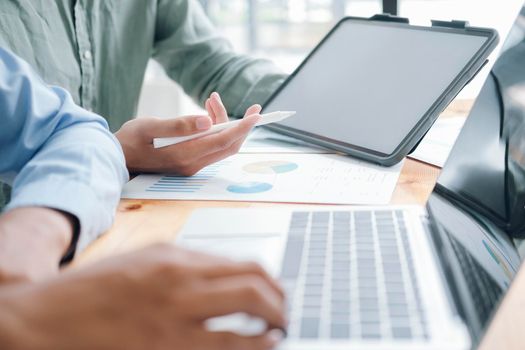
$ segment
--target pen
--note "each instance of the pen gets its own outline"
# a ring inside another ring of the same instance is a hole
[[[236,120],[224,123],[214,125],[206,131],[199,133],[191,135],[179,137],[155,138],[153,141],[154,148],[160,148],[165,147],[187,141],[197,138],[217,133],[223,130],[237,126],[243,119],[238,119],[240,120]],[[294,111],[277,111],[272,113],[262,114],[259,122],[257,122],[255,126],[259,126],[281,121],[292,116],[297,113]]]

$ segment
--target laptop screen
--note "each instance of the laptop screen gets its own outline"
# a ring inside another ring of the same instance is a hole
[[[524,205],[525,193],[525,43],[525,11],[523,7],[506,40],[501,53],[494,65],[472,110],[457,140],[438,181],[438,190],[442,191],[494,221],[500,227],[513,236],[523,236],[525,215]]]
[[[502,51],[485,83],[442,171],[428,205],[434,222],[439,229],[439,248],[442,264],[449,272],[449,276],[454,281],[451,285],[459,299],[458,304],[476,340],[478,340],[502,297],[508,289],[522,261],[509,236],[523,236],[525,177],[525,6],[520,12],[503,47]]]

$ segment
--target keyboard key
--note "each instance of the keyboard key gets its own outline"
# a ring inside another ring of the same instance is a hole
[[[318,234],[316,235],[310,235],[309,239],[311,243],[312,242],[317,242],[321,241],[322,242],[326,242],[327,240],[326,234]]]
[[[352,262],[350,256],[350,254],[346,255],[347,254],[340,254],[338,255],[333,255],[332,257],[332,261],[333,265],[339,265],[346,266],[350,267]]]
[[[322,301],[320,296],[305,296],[303,299],[303,304],[308,307],[320,307],[321,305],[321,301]]]
[[[405,292],[405,288],[403,283],[388,283],[388,281],[386,287],[387,293],[403,293]]]
[[[324,250],[310,250],[308,253],[309,256],[312,257],[325,257],[326,255],[326,251]]]
[[[337,323],[339,324],[332,324],[330,328],[330,334],[331,338],[338,339],[346,339],[350,337],[350,324],[341,324]]]
[[[342,261],[334,261],[332,265],[332,271],[342,272],[346,272],[349,273],[350,271],[351,266],[350,266],[349,262]]]
[[[380,317],[379,313],[369,310],[361,310],[360,313],[360,319],[362,323],[380,323]]]
[[[307,264],[309,268],[311,266],[319,267],[323,267],[326,265],[326,261],[325,257],[321,257],[309,257]]]
[[[340,301],[344,301],[349,300],[350,293],[349,292],[341,291],[333,291],[332,294],[332,300]]]
[[[389,303],[396,304],[406,304],[406,296],[404,292],[398,292],[388,291],[387,289],[387,299]]]
[[[303,318],[301,321],[300,333],[300,337],[303,338],[316,338],[319,336],[320,320],[319,318]]]
[[[385,274],[393,274],[397,276],[401,275],[402,268],[400,265],[396,264],[383,264],[383,269]]]
[[[321,316],[321,307],[304,306],[302,310],[302,316],[306,318],[318,318],[318,320]]]
[[[311,241],[309,247],[310,250],[325,250],[327,247],[328,246],[327,241]]]
[[[359,304],[367,303],[367,302],[376,304],[377,306],[378,302],[377,296],[374,292],[374,294],[365,294],[367,295],[360,294],[359,297]]]
[[[321,296],[323,292],[323,286],[321,285],[317,285],[315,286],[311,286],[305,289],[304,295],[308,297],[311,296]]]
[[[346,274],[332,274],[332,282],[336,282],[335,281],[342,283],[350,284],[350,277],[349,275],[345,273]]]
[[[309,218],[310,214],[309,212],[294,211],[292,215],[292,220],[306,220]]]
[[[351,313],[349,309],[332,309],[331,312],[331,316],[332,322],[350,322],[350,315]]]
[[[361,326],[361,334],[362,338],[367,339],[376,339],[381,338],[381,332],[380,325],[378,324],[366,324],[364,322]]]
[[[392,334],[394,338],[401,339],[411,338],[412,337],[412,333],[411,328],[407,327],[393,327],[392,330]]]
[[[331,302],[332,312],[335,310],[348,310],[349,312],[351,304],[350,303],[349,298],[346,300],[332,300]]]
[[[339,290],[343,289],[350,288],[350,280],[349,278],[345,279],[345,278],[336,279],[332,278],[332,289],[335,290],[339,289]]]
[[[361,278],[365,276],[367,276],[371,278],[375,278],[376,276],[376,269],[375,264],[361,264],[356,268],[358,268],[359,278]]]
[[[377,288],[377,280],[374,278],[364,278],[359,280],[359,285],[366,288]]]
[[[390,322],[392,325],[392,327],[409,327],[410,329],[411,322],[409,317],[390,317]]]
[[[308,266],[307,271],[307,275],[324,275],[325,269],[323,266],[315,265],[313,266]]]
[[[348,243],[343,243],[335,241],[333,241],[332,248],[333,252],[336,254],[346,254],[348,255],[350,251],[350,244],[348,240]]]
[[[308,288],[312,286],[322,286],[324,283],[324,276],[314,275],[306,276],[305,287]]]
[[[332,213],[335,220],[340,219],[348,219],[348,221],[351,217],[351,213],[347,211],[336,211]]]
[[[354,212],[354,217],[356,221],[359,220],[366,220],[370,221],[371,219],[371,212],[369,211],[358,211]]]
[[[407,307],[408,306],[399,304],[400,305],[390,305],[389,310],[389,314],[393,317],[407,317],[409,316],[409,312]]]
[[[298,277],[301,263],[302,253],[304,246],[304,239],[298,238],[293,238],[290,235],[285,249],[285,250],[285,251],[281,274],[281,278],[286,279],[294,279]]]
[[[360,299],[359,305],[359,309],[362,310],[379,310],[378,300],[376,299]]]

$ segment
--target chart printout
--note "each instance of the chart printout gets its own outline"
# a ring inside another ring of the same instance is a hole
[[[347,157],[333,154],[238,154],[227,159],[207,167],[192,177],[186,177],[175,175],[139,175],[125,186],[122,193],[122,198],[138,199],[241,201],[283,202],[289,203],[336,204],[388,204],[398,179],[403,163],[389,168],[375,165]]]

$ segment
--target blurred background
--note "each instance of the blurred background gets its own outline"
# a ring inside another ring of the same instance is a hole
[[[271,59],[285,72],[291,73],[310,51],[339,19],[345,16],[359,16],[368,17],[374,14],[383,12],[383,0],[199,0],[219,32],[230,40],[233,46],[238,52]],[[468,20],[471,25],[496,28],[501,37],[505,37],[524,0],[398,0],[397,9],[386,8],[391,11],[397,10],[399,16],[409,17],[411,24],[430,25],[430,19],[451,20]],[[166,77],[161,67],[153,61],[148,66],[139,106],[138,116],[151,116],[172,117],[202,112],[202,111],[176,84]],[[475,98],[489,70],[489,65],[457,98]],[[494,51],[492,59],[498,53],[499,48]],[[387,7],[391,0],[385,0]]]

